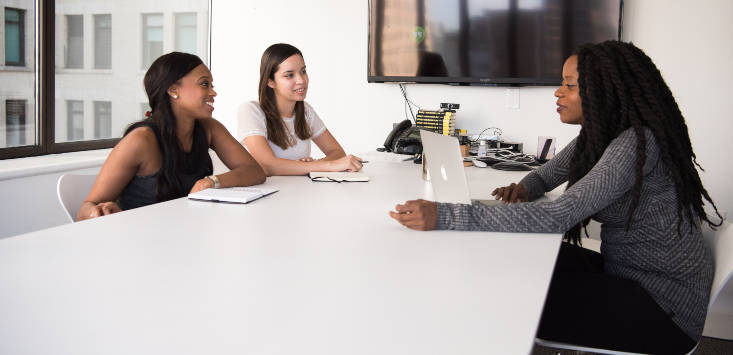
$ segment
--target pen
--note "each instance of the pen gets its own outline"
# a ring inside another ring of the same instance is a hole
[[[360,161],[362,164],[367,163],[369,163],[369,161]]]

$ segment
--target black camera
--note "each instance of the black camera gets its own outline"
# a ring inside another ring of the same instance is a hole
[[[447,103],[441,103],[440,106],[441,109],[445,109],[454,110],[459,109],[460,105],[459,104]]]

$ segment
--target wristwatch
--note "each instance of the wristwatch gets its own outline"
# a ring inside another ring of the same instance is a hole
[[[220,187],[220,182],[217,176],[213,175],[209,175],[211,176],[207,176],[205,177],[209,179],[215,184],[214,188],[216,189],[219,189]]]

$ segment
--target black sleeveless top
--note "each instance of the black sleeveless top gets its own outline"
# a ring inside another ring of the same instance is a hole
[[[201,163],[208,163],[210,166],[210,158],[205,162],[196,162],[195,157],[195,153],[197,149],[206,149],[208,158],[208,146],[204,147],[200,147],[202,140],[205,145],[207,144],[205,130],[201,124],[196,121],[193,134],[194,137],[191,152],[184,152],[184,156],[183,165],[180,170],[178,177],[181,187],[181,197],[187,196],[197,181],[212,173],[209,169],[200,167]],[[153,204],[158,202],[156,189],[158,172],[145,176],[134,176],[119,196],[115,203],[123,210],[128,210]],[[159,133],[156,127],[152,126],[147,126],[153,129],[159,145],[161,141]]]

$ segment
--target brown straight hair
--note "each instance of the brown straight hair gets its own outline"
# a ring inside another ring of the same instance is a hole
[[[275,81],[274,76],[282,62],[294,55],[299,55],[303,57],[301,52],[295,47],[288,44],[280,43],[272,45],[266,49],[262,56],[260,71],[260,76],[258,92],[260,106],[265,115],[267,134],[267,139],[279,147],[285,150],[294,145],[294,142],[290,142],[285,124],[282,119],[282,116],[278,109],[274,90],[267,85],[269,79]],[[305,119],[305,110],[303,101],[297,101],[295,107],[295,120],[294,125],[295,133],[299,139],[304,140],[311,138],[312,132]]]

